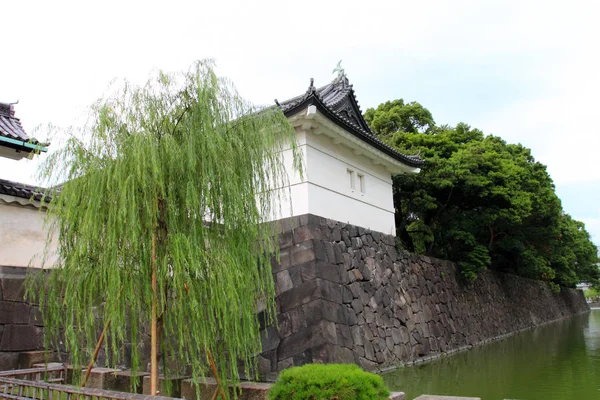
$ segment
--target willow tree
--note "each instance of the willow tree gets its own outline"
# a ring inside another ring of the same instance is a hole
[[[238,368],[242,365],[246,373],[253,372],[254,358],[261,351],[257,305],[266,303],[266,315],[274,319],[274,287],[270,265],[271,259],[278,251],[275,226],[267,223],[284,193],[271,189],[284,187],[287,181],[281,148],[291,146],[296,170],[301,169],[293,130],[282,113],[276,108],[257,109],[242,99],[229,82],[215,75],[211,62],[197,62],[189,72],[175,75],[159,73],[141,87],[126,83],[117,93],[99,101],[92,108],[90,122],[80,137],[71,137],[64,148],[49,158],[40,173],[48,185],[54,188],[47,212],[50,229],[58,234],[59,260],[47,277],[45,295],[39,297],[50,345],[62,338],[74,364],[81,365],[87,361],[99,335],[95,313],[99,309],[106,323],[108,365],[120,364],[123,356],[122,343],[131,342],[131,368],[139,370],[143,325],[149,321],[151,328],[151,389],[154,394],[157,388],[157,353],[161,354],[166,374],[170,370],[169,359],[190,366],[195,379],[206,374],[213,354],[219,376],[238,382]]]

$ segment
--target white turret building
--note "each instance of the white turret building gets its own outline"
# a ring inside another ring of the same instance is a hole
[[[400,153],[377,138],[370,129],[363,117],[352,86],[343,73],[327,85],[315,89],[312,81],[305,94],[277,104],[285,114],[296,131],[298,143],[304,154],[304,180],[297,175],[290,176],[290,186],[292,206],[284,205],[280,217],[285,218],[295,215],[311,214],[359,226],[383,233],[395,235],[392,177],[397,174],[417,173],[424,161],[417,156],[408,156]],[[291,151],[287,150],[287,164],[291,167]]]

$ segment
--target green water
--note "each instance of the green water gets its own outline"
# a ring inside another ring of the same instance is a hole
[[[408,400],[412,400],[420,394],[430,394],[480,397],[484,400],[505,399],[536,400],[570,399],[587,400],[600,399],[600,309],[593,309],[590,313],[577,316],[516,335],[503,340],[482,346],[419,366],[402,368],[382,376],[391,390],[406,392]]]

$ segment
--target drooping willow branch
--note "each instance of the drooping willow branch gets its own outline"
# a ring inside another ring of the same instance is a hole
[[[283,148],[293,159],[293,169],[302,171],[300,152],[296,145],[294,131],[278,109],[256,109],[240,98],[230,83],[215,75],[211,63],[199,61],[189,73],[178,75],[159,74],[142,87],[127,84],[113,95],[93,105],[91,123],[80,138],[69,140],[64,148],[49,157],[40,174],[50,188],[61,182],[60,192],[54,191],[47,212],[49,228],[58,235],[59,261],[46,280],[46,296],[38,296],[46,326],[48,346],[62,339],[76,367],[88,360],[96,337],[94,307],[110,311],[111,321],[106,333],[107,364],[116,365],[123,361],[123,345],[130,342],[132,370],[140,370],[142,344],[147,342],[143,327],[152,320],[153,305],[162,310],[161,327],[165,338],[159,346],[163,355],[191,368],[196,382],[208,372],[208,354],[212,354],[220,376],[237,383],[239,362],[247,374],[254,370],[254,356],[260,352],[259,322],[255,311],[257,299],[267,299],[267,317],[274,318],[274,286],[270,269],[271,256],[279,256],[275,227],[267,222],[276,211],[284,192],[270,189],[286,186],[289,171],[285,171]]]

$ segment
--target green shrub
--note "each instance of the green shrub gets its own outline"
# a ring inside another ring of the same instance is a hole
[[[600,297],[600,290],[599,290],[596,288],[592,287],[583,291],[584,295],[587,299],[595,299]]]
[[[308,364],[303,366],[290,368],[281,372],[278,379],[269,392],[269,400],[276,400],[383,400],[389,398],[389,391],[385,386],[381,377],[375,374],[366,372],[356,365],[350,364]]]

